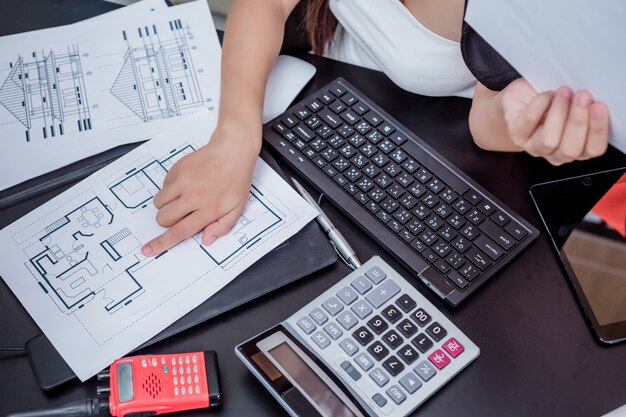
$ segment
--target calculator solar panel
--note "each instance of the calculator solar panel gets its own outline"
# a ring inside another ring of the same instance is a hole
[[[393,255],[439,296],[452,305],[457,305],[516,256],[538,236],[538,231],[518,215],[508,208],[342,78],[338,78],[292,107],[264,126],[263,137],[288,163],[374,239]]]

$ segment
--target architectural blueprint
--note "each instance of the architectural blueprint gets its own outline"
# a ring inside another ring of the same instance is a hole
[[[146,140],[166,129],[182,129],[186,124],[185,117],[201,111],[213,111],[219,96],[219,67],[221,51],[207,4],[201,0],[173,7],[164,7],[162,0],[145,0],[129,7],[80,23],[0,38],[0,131],[2,135],[0,162],[7,173],[0,178],[0,190],[121,144]]]
[[[85,380],[152,337],[211,296],[257,260],[298,231],[316,215],[313,209],[304,202],[295,191],[260,159],[253,173],[253,182],[246,208],[231,232],[209,246],[202,245],[200,235],[192,237],[159,256],[147,258],[140,253],[141,246],[164,231],[155,221],[156,210],[151,201],[173,164],[207,142],[205,134],[214,128],[215,114],[207,111],[197,117],[192,131],[172,142],[171,135],[164,134],[141,146],[4,229],[0,231],[0,249],[3,255],[0,274],[45,334],[79,378]]]

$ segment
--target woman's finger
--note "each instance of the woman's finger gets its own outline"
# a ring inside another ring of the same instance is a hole
[[[608,110],[605,104],[600,102],[596,102],[591,105],[590,109],[589,130],[583,157],[587,159],[599,156],[605,153],[608,146],[609,118]]]
[[[200,211],[195,211],[187,216],[160,235],[143,246],[142,253],[145,256],[156,256],[168,250],[179,243],[195,234],[203,228],[203,226],[207,224],[206,215]]]
[[[209,245],[215,241],[218,238],[226,234],[230,231],[241,216],[246,204],[245,198],[241,203],[232,210],[214,222],[205,227],[202,236],[202,243],[205,245]]]
[[[534,97],[526,108],[510,123],[509,133],[515,145],[522,147],[525,147],[526,143],[543,119],[546,112],[550,106],[553,98],[553,92],[545,92]]]
[[[571,104],[569,113],[563,133],[563,138],[559,147],[553,152],[560,158],[569,162],[577,159],[582,156],[585,149],[589,123],[589,109],[592,103],[592,97],[588,92],[583,90],[577,93],[574,97]]]
[[[534,156],[542,156],[551,154],[559,147],[570,107],[572,95],[572,90],[568,87],[561,87],[556,93],[549,108],[544,122],[540,129],[532,136],[525,148],[527,152]]]

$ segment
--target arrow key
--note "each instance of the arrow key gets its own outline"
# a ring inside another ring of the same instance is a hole
[[[417,376],[410,372],[399,380],[400,385],[410,394],[412,394],[420,388],[422,384]]]

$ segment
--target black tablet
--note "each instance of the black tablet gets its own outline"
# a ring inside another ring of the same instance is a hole
[[[614,343],[626,341],[626,167],[618,169],[535,185],[530,190],[532,197],[568,278],[572,284],[584,312],[598,339],[603,343]]]

